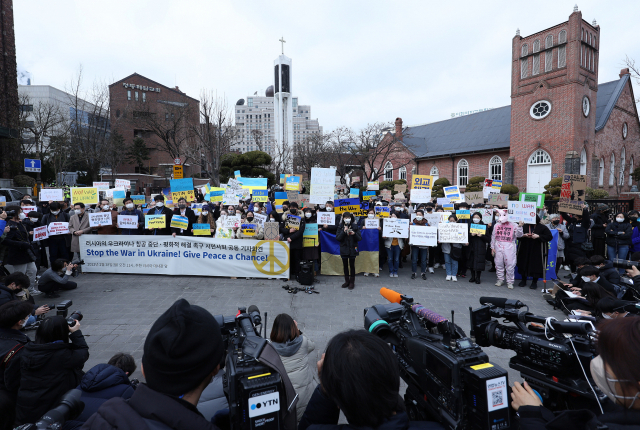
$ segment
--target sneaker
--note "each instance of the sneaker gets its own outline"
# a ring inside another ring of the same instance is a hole
[[[564,266],[564,270],[569,271],[571,270],[570,266],[566,265]]]
[[[452,277],[448,275],[447,275],[445,279],[447,281],[451,281],[451,279]]]
[[[393,278],[395,276],[393,275],[395,274],[391,273],[390,272],[389,277]]]
[[[29,287],[29,289],[28,290],[30,295],[34,296],[42,294],[42,292],[38,290],[34,287]]]
[[[380,272],[384,270],[383,269],[382,267],[379,267],[379,270]]]
[[[433,267],[434,268],[439,268],[440,267],[439,263],[435,263]],[[432,271],[431,273],[433,273]]]
[[[451,279],[453,282],[457,282],[457,278],[456,276],[452,276]]]
[[[498,280],[495,284],[495,286],[500,287],[505,283],[502,280]]]
[[[421,276],[423,280],[424,280],[428,279],[426,278],[426,274],[424,273],[422,273]]]
[[[392,275],[396,278],[399,276],[397,275],[399,274],[395,273]]]
[[[368,277],[369,275],[369,273],[368,272],[364,272],[363,275],[363,276]]]
[[[379,273],[375,273],[374,275],[373,273],[374,277],[377,277],[375,278],[379,277]]]
[[[415,279],[416,277],[416,273],[412,273],[411,278],[411,279]]]
[[[508,289],[514,289],[514,285],[512,283],[508,283],[507,286]]]
[[[435,272],[434,273],[434,269],[433,267],[429,267],[428,269],[429,273],[434,274]]]

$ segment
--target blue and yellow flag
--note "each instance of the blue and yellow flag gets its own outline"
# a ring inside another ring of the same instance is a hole
[[[355,264],[356,273],[368,272],[369,273],[379,273],[379,231],[371,229],[361,229],[362,240],[358,244],[359,255],[356,257]],[[324,231],[320,231],[321,257],[321,274],[326,275],[344,275],[342,259],[340,256],[340,244],[336,239],[334,234]]]

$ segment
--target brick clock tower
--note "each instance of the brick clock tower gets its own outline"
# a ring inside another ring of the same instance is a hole
[[[577,5],[567,21],[529,36],[521,37],[518,31],[512,42],[511,112],[510,156],[505,166],[505,183],[511,183],[528,192],[544,192],[544,187],[552,178],[561,177],[563,173],[581,173],[580,154],[584,148],[589,155],[594,154],[595,142],[595,123],[600,35],[600,28],[594,21],[592,25],[583,20]]]

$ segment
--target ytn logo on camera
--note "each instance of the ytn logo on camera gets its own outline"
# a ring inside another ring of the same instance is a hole
[[[263,415],[280,410],[280,405],[279,392],[275,392],[267,394],[253,397],[248,400],[249,404],[249,417],[251,418]]]

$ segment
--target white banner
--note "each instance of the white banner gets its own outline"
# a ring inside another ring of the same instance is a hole
[[[289,278],[290,251],[286,242],[236,239],[218,239],[183,236],[151,236],[83,235],[79,237],[81,256],[85,262],[82,270],[86,273],[118,273],[149,274],[151,269],[155,275],[185,275],[268,278],[273,277]]]
[[[89,219],[90,227],[108,226],[112,226],[112,215],[111,210],[106,212],[89,213]]]
[[[431,201],[431,190],[429,189],[411,189],[410,192],[410,199],[412,203],[426,203]]]
[[[378,229],[379,227],[379,220],[381,219],[375,218],[373,219],[365,219],[365,228],[368,229]]]
[[[131,188],[129,180],[120,179],[116,179],[115,182],[115,188],[131,189],[129,188]]]
[[[63,194],[63,190],[61,189],[44,189],[44,187],[41,191],[39,198],[40,201],[63,201],[64,199]]]
[[[312,204],[323,204],[334,199],[334,192],[335,186],[332,184],[311,184],[310,189],[311,187],[309,201]]]
[[[468,224],[464,223],[440,223],[438,226],[438,240],[442,243],[459,243],[464,244],[468,243]]]
[[[409,234],[409,219],[387,218],[383,219],[383,237],[408,238]]]
[[[109,182],[93,182],[93,187],[98,189],[98,191],[103,191],[108,190],[110,185]]]
[[[335,213],[333,212],[317,212],[318,218],[317,218],[319,226],[320,225],[335,225]]]
[[[508,220],[512,222],[517,223],[522,222],[526,224],[536,224],[536,203],[532,202],[520,202],[508,201]]]
[[[263,227],[265,222],[267,221],[267,215],[266,215],[255,213],[254,216],[254,221],[258,224]]]
[[[430,246],[434,247],[437,246],[438,228],[436,227],[426,226],[410,225],[410,244],[420,246]]]
[[[122,229],[137,229],[138,227],[138,216],[136,215],[117,215],[117,219],[118,227]]]

